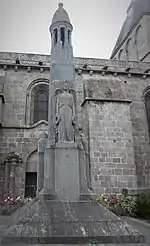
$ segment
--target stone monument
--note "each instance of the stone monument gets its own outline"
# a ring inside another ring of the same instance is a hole
[[[122,220],[102,206],[98,204],[95,200],[91,198],[87,180],[89,175],[89,171],[86,166],[88,151],[88,141],[78,125],[76,114],[76,96],[72,46],[71,45],[71,38],[72,26],[67,13],[60,2],[58,9],[54,15],[50,29],[52,40],[51,63],[51,70],[50,74],[51,80],[49,87],[49,107],[48,136],[45,132],[39,140],[38,147],[39,156],[38,165],[38,184],[37,197],[32,203],[28,204],[15,213],[11,221],[11,223],[2,239],[1,245],[12,245],[16,243],[21,246],[23,243],[30,244],[61,244],[96,243],[107,245],[114,243],[114,245],[118,244],[122,245],[132,243],[139,245],[144,242],[144,237],[139,233],[130,227]]]
[[[75,138],[74,135],[75,132],[74,127],[76,123],[75,120],[75,108],[73,95],[70,93],[69,88],[67,84],[66,83],[62,90],[62,92],[57,95],[56,102],[56,123],[55,121],[56,128],[56,132],[58,136],[57,142],[74,142]]]

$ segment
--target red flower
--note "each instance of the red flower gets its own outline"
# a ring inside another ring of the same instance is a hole
[[[116,194],[110,194],[109,198],[108,199],[110,203],[115,203],[115,205],[118,201],[118,198]]]

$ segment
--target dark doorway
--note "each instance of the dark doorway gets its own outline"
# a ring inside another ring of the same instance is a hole
[[[25,192],[25,197],[29,197],[33,198],[36,197],[37,183],[37,173],[35,172],[26,172],[26,177]]]

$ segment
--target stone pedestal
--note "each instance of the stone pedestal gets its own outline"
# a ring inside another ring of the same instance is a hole
[[[63,143],[58,143],[56,144],[55,155],[55,191],[59,199],[59,200],[78,201],[79,199],[80,194],[79,181],[79,161],[77,145],[75,143],[71,142],[61,142]]]
[[[46,150],[45,148],[44,159],[44,187],[42,191],[41,192],[40,191],[41,195],[49,196],[54,195],[55,191],[55,176],[54,178],[55,169],[54,171],[55,165],[55,148],[47,145]]]
[[[38,142],[38,156],[37,171],[37,197],[39,193],[43,188],[44,186],[44,154],[47,142],[47,134],[45,137],[45,135],[41,137]]]
[[[85,154],[83,150],[79,150],[79,168],[80,180],[79,178],[80,182],[80,193],[81,195],[85,193],[87,193],[87,186],[88,188],[87,183],[86,171],[85,158]]]

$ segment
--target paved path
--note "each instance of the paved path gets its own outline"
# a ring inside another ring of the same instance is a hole
[[[0,216],[0,238],[1,238],[8,227],[8,226],[11,216]]]
[[[21,244],[22,245],[18,244],[12,244],[14,245],[10,244],[12,245],[6,245],[9,246],[150,246],[150,244],[31,244],[33,245]],[[5,245],[0,245],[3,246],[7,246]]]
[[[129,217],[123,217],[124,220],[130,225],[134,228],[141,232],[141,233],[145,235],[146,240],[146,244],[141,244],[121,245],[119,244],[118,246],[150,246],[150,224],[145,222],[141,220],[134,219]],[[0,239],[1,237],[5,231],[7,229],[10,218],[10,216],[0,216]],[[110,245],[106,244],[99,244],[99,246],[110,246]],[[45,245],[35,245],[32,244],[32,246],[49,246],[48,245],[49,244]],[[20,246],[17,244],[15,245],[10,245],[13,246]],[[90,246],[90,244],[86,244],[86,246]],[[112,246],[116,246],[117,245],[112,244],[111,245]],[[60,246],[65,246],[63,245],[57,245]],[[53,246],[52,243],[50,246]],[[26,245],[21,245],[24,246],[28,246]],[[30,246],[31,246],[31,245],[27,245]],[[67,246],[69,246],[68,244]],[[80,246],[82,246],[81,244]],[[85,246],[84,244],[83,246]]]
[[[146,243],[150,246],[150,223],[145,222],[141,220],[136,219],[128,217],[123,217],[124,220],[128,222],[128,224],[132,226],[132,227],[136,229],[144,235],[146,240]]]

